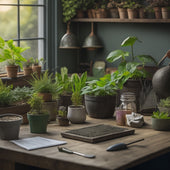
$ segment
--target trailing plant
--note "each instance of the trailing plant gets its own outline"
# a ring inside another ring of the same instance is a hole
[[[170,117],[168,113],[156,111],[157,112],[153,112],[152,118],[161,119],[170,119]]]
[[[8,85],[4,84],[3,83],[1,79],[0,80],[0,106],[9,106],[14,100],[13,95],[11,91],[12,91],[13,85],[6,86]]]
[[[98,80],[94,80],[87,82],[87,84],[82,90],[82,94],[86,94],[96,96],[104,96],[111,95],[111,96],[116,94],[118,90],[123,88],[123,85],[131,75],[130,76],[129,72],[125,72],[122,74],[121,74],[117,71],[111,74],[107,74],[103,77],[102,77]]]
[[[71,83],[72,87],[72,96],[71,98],[72,104],[77,106],[78,105],[82,105],[82,99],[83,101],[82,96],[81,90],[85,87],[87,78],[87,72],[85,72],[80,76],[76,73],[72,74],[71,79],[72,85]]]
[[[116,61],[121,60],[120,64],[118,66],[118,71],[121,73],[128,72],[131,74],[131,78],[135,79],[142,78],[146,78],[148,74],[144,69],[145,68],[139,69],[138,70],[138,66],[140,66],[144,67],[146,63],[152,62],[156,64],[158,64],[157,63],[153,57],[149,55],[134,55],[134,51],[133,46],[134,48],[134,43],[138,41],[139,42],[141,42],[138,38],[134,36],[135,37],[128,37],[121,43],[121,47],[125,47],[130,46],[131,50],[131,53],[127,51],[120,50],[120,49],[110,52],[108,56],[107,57],[107,61],[113,63]],[[130,58],[130,62],[128,59],[126,58]],[[138,59],[138,62],[135,60]]]
[[[42,108],[43,102],[44,102],[41,96],[40,96],[36,93],[34,93],[28,101],[27,103],[29,104],[31,108],[30,113],[31,114],[44,114],[48,112],[45,112]]]
[[[160,101],[158,105],[158,106],[163,107],[165,107],[170,108],[170,97],[169,97],[165,99],[160,99]]]
[[[59,73],[57,72],[55,76],[55,79],[57,86],[63,87],[62,88],[60,92],[61,95],[64,95],[72,92],[71,81],[71,77],[69,77],[68,73],[68,69],[66,67],[62,67],[61,69],[61,73]]]
[[[21,55],[21,53],[30,48],[31,47],[26,47],[24,48],[15,46],[13,40],[10,40],[6,42],[5,41],[1,36],[0,38],[0,62],[2,62],[7,61],[7,65],[19,65],[21,69],[23,68],[22,63],[23,62],[27,60]]]

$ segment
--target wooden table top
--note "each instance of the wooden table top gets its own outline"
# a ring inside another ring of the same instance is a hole
[[[8,141],[0,140],[0,159],[4,159],[29,165],[53,170],[57,169],[58,170],[68,169],[81,170],[100,170],[109,169],[107,170],[116,169],[126,169],[140,164],[146,161],[150,160],[154,158],[170,152],[170,132],[160,131],[156,131],[151,128],[151,121],[150,116],[145,116],[144,118],[146,125],[141,128],[135,128],[135,134],[119,138],[113,139],[98,143],[94,144],[65,138],[62,137],[60,133],[68,130],[83,127],[85,127],[97,124],[103,124],[116,125],[115,119],[95,119],[87,117],[86,123],[82,124],[71,124],[67,127],[63,127],[59,126],[56,122],[52,122],[49,124],[47,129],[48,133],[44,134],[31,134],[29,130],[29,125],[22,125],[20,131],[20,138],[25,138],[37,136],[47,137],[47,138],[67,141],[67,145],[62,145],[72,150],[88,154],[95,154],[97,158],[90,159],[79,156],[72,154],[63,153],[58,151],[57,146],[53,147],[45,148],[29,151],[23,149]],[[126,143],[143,138],[145,140],[135,144],[129,145],[128,149],[114,152],[107,152],[106,148],[111,145],[122,142]]]

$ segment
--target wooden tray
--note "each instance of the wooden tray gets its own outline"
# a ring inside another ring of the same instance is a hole
[[[116,138],[134,134],[135,129],[130,129],[113,126],[102,124],[97,125],[88,127],[87,127],[71,130],[64,132],[61,133],[62,136],[68,138],[82,141],[91,143],[95,143],[107,140]]]

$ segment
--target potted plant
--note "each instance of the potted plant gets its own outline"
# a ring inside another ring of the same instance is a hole
[[[85,108],[83,104],[83,100],[81,92],[82,88],[85,86],[87,78],[87,72],[85,72],[80,76],[76,73],[72,74],[71,78],[72,82],[72,98],[71,96],[72,105],[69,105],[68,108],[68,113],[67,117],[70,121],[72,123],[84,123],[86,119],[86,113]]]
[[[82,94],[85,94],[85,105],[87,112],[90,117],[97,118],[109,118],[113,117],[114,112],[116,104],[116,94],[118,91],[118,90],[122,89],[124,82],[129,78],[128,75],[124,74],[121,74],[117,71],[115,71],[115,72],[111,74],[107,74],[103,77],[102,77],[98,80],[94,80],[87,82],[87,84],[82,90]]]
[[[170,130],[170,117],[168,113],[164,112],[163,112],[155,111],[157,112],[153,112],[152,119],[152,128],[156,130],[162,131],[166,131]]]
[[[56,83],[54,81],[52,76],[54,75],[52,74],[49,75],[48,70],[46,70],[41,76],[40,74],[40,78],[37,74],[33,75],[32,74],[33,79],[29,81],[30,85],[32,86],[34,91],[40,95],[41,95],[44,101],[47,102],[51,102],[52,100],[52,94],[58,93],[57,92],[58,89]]]
[[[160,99],[160,102],[158,104],[158,108],[160,112],[165,112],[169,114],[170,116],[170,97],[168,97],[164,99]]]
[[[60,106],[58,110],[58,115],[57,116],[58,122],[60,126],[68,126],[69,125],[69,121],[67,117],[67,111],[65,106]]]
[[[32,66],[32,61],[30,59],[26,59],[25,63],[24,61],[23,64],[23,71],[25,76],[28,76],[32,74],[33,73]]]
[[[67,108],[68,106],[72,104],[71,99],[72,88],[71,85],[71,77],[69,76],[67,67],[62,67],[60,73],[58,71],[55,76],[55,81],[57,86],[61,87],[61,90],[59,94],[59,105],[64,106]]]
[[[26,60],[22,55],[21,57],[21,53],[25,51],[27,49],[29,49],[29,47],[24,48],[15,46],[13,40],[10,40],[6,42],[5,41],[1,36],[0,39],[0,62],[8,61],[7,62],[7,67],[6,65],[7,72],[7,76],[11,78],[16,77],[17,77],[18,67],[19,65],[21,69],[23,68],[22,63],[23,61],[27,61]]]
[[[40,96],[36,93],[35,92],[29,100],[28,101],[29,106],[30,104],[31,109],[27,114],[28,119],[30,127],[30,132],[33,133],[46,133],[47,129],[48,120],[49,116],[48,112],[42,109],[43,102],[44,102],[42,98],[42,96]]]
[[[109,0],[108,5],[107,3],[107,7],[109,11],[109,13],[111,18],[119,18],[119,15],[117,5],[119,1],[120,0]]]
[[[116,61],[121,60],[119,65],[118,66],[118,71],[123,74],[125,73],[130,77],[124,85],[122,92],[128,91],[135,92],[137,101],[136,100],[137,107],[137,111],[139,111],[139,105],[140,107],[139,101],[139,97],[142,86],[141,81],[141,79],[144,79],[152,76],[145,70],[146,63],[150,63],[151,62],[155,64],[157,64],[157,63],[153,57],[149,55],[135,55],[134,52],[134,46],[135,42],[142,42],[136,37],[128,37],[121,43],[121,47],[131,47],[131,53],[127,51],[120,50],[120,49],[112,51],[107,57],[107,61],[113,63]],[[155,69],[155,72],[157,67],[151,67],[150,71],[151,70]],[[138,62],[137,60],[138,58]]]
[[[0,117],[0,139],[7,140],[13,140],[18,139],[19,136],[20,126],[22,122],[23,118],[21,115],[9,113],[5,113],[7,114],[1,114]]]
[[[42,66],[45,62],[43,58],[39,58],[41,59],[31,57],[30,60],[30,61],[32,64],[32,69],[34,74],[37,74],[40,78],[42,68],[41,64]]]
[[[120,19],[124,19],[128,18],[127,11],[126,0],[120,0],[118,4],[117,5]]]

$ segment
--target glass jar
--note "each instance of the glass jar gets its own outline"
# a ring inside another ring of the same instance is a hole
[[[121,103],[119,107],[118,108],[117,107],[115,112],[116,114],[116,121],[118,125],[122,126],[126,125],[126,114],[131,114],[132,112],[136,112],[136,106],[135,99],[136,101],[135,94],[131,92],[126,92],[122,94],[120,99],[121,101]]]

